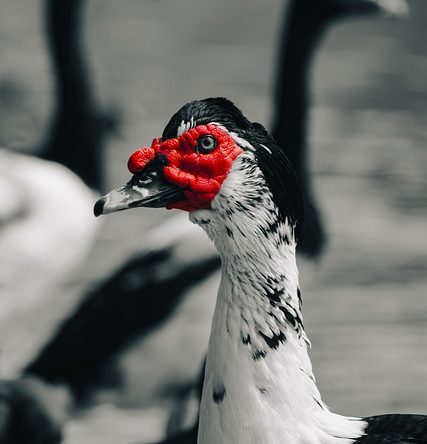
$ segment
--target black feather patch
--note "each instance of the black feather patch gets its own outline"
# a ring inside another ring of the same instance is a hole
[[[401,444],[405,443],[422,444],[427,444],[427,416],[421,415],[393,414],[383,415],[364,418],[362,419],[368,423],[365,434],[354,442],[358,444]]]
[[[246,335],[248,336],[242,336],[242,343],[246,345],[251,343],[250,335]]]
[[[282,342],[283,344],[286,340],[286,338],[283,332],[281,332],[278,334],[274,334],[270,337],[266,335],[261,332],[258,332],[259,334],[264,340],[271,349],[277,349]]]
[[[265,293],[271,304],[274,306],[281,303],[282,298],[284,295],[285,291],[282,287],[282,289],[269,290],[271,289],[266,290],[266,293]]]
[[[226,389],[223,384],[220,387],[214,388],[212,397],[214,402],[217,404],[221,404],[224,399],[226,395]]]
[[[279,308],[283,313],[288,323],[294,327],[297,331],[301,328],[303,329],[304,328],[302,320],[298,314],[294,310],[290,310],[285,306],[279,306]]]
[[[266,357],[266,352],[263,350],[255,350],[252,355],[253,359],[256,361],[262,359]]]
[[[226,227],[227,235],[231,238],[233,239],[234,237],[233,232],[227,225]]]
[[[295,226],[295,237],[297,240],[303,220],[303,204],[302,195],[294,169],[291,163],[284,153],[284,149],[281,149],[260,123],[252,123],[250,139],[256,150],[256,154],[258,165],[262,172],[267,185],[273,196],[273,200],[279,211],[279,214],[283,222],[287,218],[291,225]],[[284,243],[289,243],[289,239],[284,239]]]

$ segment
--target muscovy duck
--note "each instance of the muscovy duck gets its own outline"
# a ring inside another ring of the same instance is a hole
[[[137,257],[132,259],[104,282],[94,291],[90,291],[83,299],[82,305],[70,317],[48,344],[28,367],[26,371],[49,381],[66,381],[75,392],[87,391],[90,385],[95,388],[99,382],[92,376],[113,356],[122,350],[139,335],[145,336],[169,314],[177,303],[204,277],[199,274],[200,262],[196,257],[194,262],[188,261],[186,272],[199,278],[195,281],[187,279],[179,293],[159,304],[153,304],[152,293],[164,295],[165,281],[162,274],[146,268],[146,260],[153,260],[152,253],[156,250],[156,271],[163,268],[161,261],[165,260],[164,268],[170,269],[169,263],[191,242],[199,244],[204,236],[189,227],[181,239],[174,237],[162,246],[154,243]],[[320,0],[315,3],[305,0],[291,0],[287,5],[280,46],[273,115],[274,119],[273,133],[280,146],[286,146],[288,154],[295,166],[301,184],[306,206],[305,242],[299,243],[300,251],[312,255],[320,253],[323,237],[317,205],[311,191],[305,142],[307,135],[307,112],[309,92],[309,73],[318,43],[326,30],[340,18],[375,13],[386,16],[400,16],[408,10],[405,0]],[[64,124],[70,120],[70,103],[80,110],[71,117],[81,123],[79,132],[73,132],[73,137],[82,137],[81,141],[72,142],[80,150],[89,152],[89,171],[95,171],[95,178],[100,174],[96,169],[98,164],[91,151],[99,142],[100,117],[95,122],[96,111],[81,47],[77,52],[71,50],[78,41],[78,25],[82,10],[82,0],[75,0],[63,10],[56,0],[49,0],[47,17],[56,76],[60,87],[58,115],[53,133],[55,140],[50,142],[49,157],[62,160],[71,167],[77,162],[77,158],[87,158],[73,150],[69,143],[68,131],[73,127]],[[114,339],[100,343],[98,338],[109,335],[109,325],[119,309],[123,314],[122,319],[127,319],[114,334]],[[130,289],[121,283],[131,274],[135,276],[139,286]],[[76,94],[68,84],[77,76],[80,80],[80,96],[75,100]],[[145,307],[145,318],[132,321],[134,314],[142,303]],[[170,221],[163,224],[164,233],[169,231]],[[90,127],[94,133],[87,137],[85,132]],[[141,293],[141,300],[133,297],[135,292]],[[213,251],[211,257],[212,264],[216,264]],[[67,148],[58,153],[58,146]],[[160,225],[156,230],[157,234],[163,229]],[[94,369],[91,361],[98,363]],[[148,233],[147,237],[152,238],[154,234]],[[59,26],[63,21],[67,26]],[[142,294],[147,302],[142,302]],[[96,306],[97,310],[87,309]],[[211,274],[206,272],[205,279]]]
[[[427,415],[388,415],[365,418],[346,417],[331,412],[323,402],[316,386],[308,351],[310,343],[304,329],[301,308],[301,298],[295,252],[303,216],[303,203],[294,170],[289,160],[261,124],[249,121],[234,104],[224,98],[208,98],[187,103],[171,119],[164,129],[162,137],[154,139],[151,146],[139,149],[129,159],[128,166],[133,176],[128,184],[109,193],[97,202],[94,209],[96,215],[138,207],[157,207],[176,208],[189,212],[190,221],[200,226],[214,243],[221,257],[222,273],[209,343],[199,420],[198,443],[254,443],[390,443],[427,443]]]

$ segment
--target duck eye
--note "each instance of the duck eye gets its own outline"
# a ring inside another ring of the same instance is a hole
[[[215,138],[209,135],[204,135],[206,136],[201,136],[198,140],[197,144],[196,151],[202,153],[202,154],[206,154],[212,151],[216,146],[216,142]]]

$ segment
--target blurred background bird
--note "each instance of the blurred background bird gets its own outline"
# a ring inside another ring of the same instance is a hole
[[[147,143],[146,136],[158,132],[165,118],[177,105],[197,96],[226,95],[239,102],[253,120],[272,121],[275,133],[294,115],[304,130],[297,144],[280,142],[298,155],[309,140],[313,149],[310,164],[306,153],[298,160],[319,233],[305,250],[314,254],[322,248],[323,231],[317,208],[323,212],[330,245],[319,268],[308,267],[310,277],[305,283],[306,317],[313,316],[311,335],[326,348],[316,346],[314,355],[320,382],[331,397],[330,403],[350,415],[358,398],[368,414],[395,408],[396,398],[413,412],[419,389],[403,384],[394,391],[377,390],[390,398],[379,400],[363,381],[394,386],[396,373],[408,381],[423,373],[423,358],[413,369],[402,364],[421,341],[416,329],[398,335],[393,327],[420,315],[415,304],[422,304],[425,246],[419,235],[423,227],[424,147],[423,124],[425,89],[422,61],[426,51],[417,38],[422,34],[426,12],[421,1],[410,2],[412,17],[406,21],[347,21],[331,31],[322,49],[316,46],[327,29],[341,16],[351,17],[363,10],[393,16],[404,14],[406,2],[393,1],[371,2],[340,1],[322,2],[326,9],[295,9],[293,2],[277,2],[268,9],[253,2],[237,5],[201,3],[197,7],[188,0],[175,5],[158,2],[129,3],[119,8],[113,2],[88,4],[85,26],[88,62],[77,57],[77,70],[83,64],[82,77],[82,111],[117,106],[122,110],[120,139],[109,139],[102,159],[103,129],[114,127],[114,119],[100,111],[83,117],[82,122],[92,121],[94,153],[86,159],[93,175],[81,172],[83,179],[99,181],[105,167],[105,184],[110,187],[124,180],[122,165],[131,147]],[[7,377],[26,367],[26,374],[48,382],[60,382],[80,400],[102,405],[71,423],[66,431],[68,442],[125,442],[160,438],[167,422],[171,432],[183,423],[180,400],[190,396],[204,357],[216,285],[213,270],[217,262],[208,243],[195,243],[195,234],[172,221],[152,232],[146,230],[159,224],[152,214],[115,215],[103,227],[91,256],[59,291],[48,292],[55,304],[42,304],[40,313],[10,319],[9,324],[25,336],[11,347],[16,364],[3,352],[2,366],[9,366]],[[42,2],[21,9],[5,2],[8,20],[2,27],[9,43],[1,74],[1,110],[2,144],[66,163],[58,144],[49,144],[61,122],[61,105],[56,107],[56,119],[47,118],[52,106],[45,49],[29,36],[43,37],[37,29]],[[282,89],[287,85],[281,64],[276,72],[275,57],[286,52],[286,42],[277,50],[281,24],[284,43],[289,36],[291,12],[317,17],[318,28],[307,34],[306,47],[293,66],[295,74],[302,74],[304,90],[287,99],[281,112],[279,97],[290,97]],[[187,285],[175,286],[173,296],[157,292],[144,317],[135,316],[142,300],[133,305],[142,288],[182,281],[183,276]],[[77,20],[70,22],[71,51],[75,50],[76,31],[81,25],[81,2],[76,2]],[[391,344],[393,349],[379,367],[365,366]],[[407,305],[398,297],[401,281],[415,302]],[[306,121],[310,88],[316,98],[309,128]],[[272,76],[276,73],[276,108],[270,113]],[[390,242],[390,234],[409,224],[412,228]],[[81,131],[71,133],[78,147],[82,146]],[[310,78],[315,46],[321,50]],[[322,321],[325,309],[333,319],[326,328]],[[55,65],[54,29],[49,27]],[[243,7],[247,25],[238,27]],[[362,284],[366,289],[366,304],[359,291]],[[197,407],[187,410],[192,423]],[[197,9],[200,19],[187,13]],[[98,279],[104,282],[87,291]],[[344,369],[351,373],[352,387]],[[55,9],[51,1],[46,13]],[[313,200],[313,189],[320,201]],[[105,425],[114,424],[114,432]]]

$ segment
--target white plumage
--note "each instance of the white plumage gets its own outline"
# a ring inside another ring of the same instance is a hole
[[[92,246],[99,224],[93,217],[90,208],[96,194],[84,184],[78,176],[62,165],[31,156],[0,149],[0,193],[1,197],[0,226],[0,289],[0,346],[2,355],[1,377],[14,376],[27,361],[35,346],[39,346],[52,327],[48,325],[52,314],[48,309],[50,303],[58,302],[58,288],[71,274],[86,255]],[[31,319],[35,309],[44,314],[42,325],[35,327],[36,331],[30,332],[21,324],[20,319]],[[39,336],[39,341],[34,339]]]
[[[211,332],[201,406],[198,442],[205,444],[236,443],[254,444],[261,443],[277,444],[285,442],[292,444],[349,443],[361,436],[366,425],[364,421],[332,414],[323,403],[315,382],[308,353],[309,342],[302,327],[299,331],[293,329],[278,306],[273,307],[263,293],[270,286],[272,291],[280,292],[287,309],[297,317],[301,317],[298,295],[298,273],[295,257],[296,246],[291,225],[281,223],[278,232],[291,240],[289,244],[278,239],[278,235],[263,236],[261,231],[272,224],[272,214],[277,213],[270,193],[263,190],[263,200],[251,212],[237,212],[227,215],[226,206],[233,206],[233,202],[250,203],[253,194],[260,195],[261,170],[252,168],[256,163],[253,153],[247,152],[236,160],[218,195],[212,202],[212,210],[199,210],[190,214],[191,221],[200,225],[214,242],[221,256],[223,267]],[[286,336],[276,348],[269,347],[260,334],[272,339],[281,332]],[[227,235],[227,228],[232,231],[232,236]],[[217,392],[217,401],[212,399]],[[256,359],[257,353],[263,355]]]

